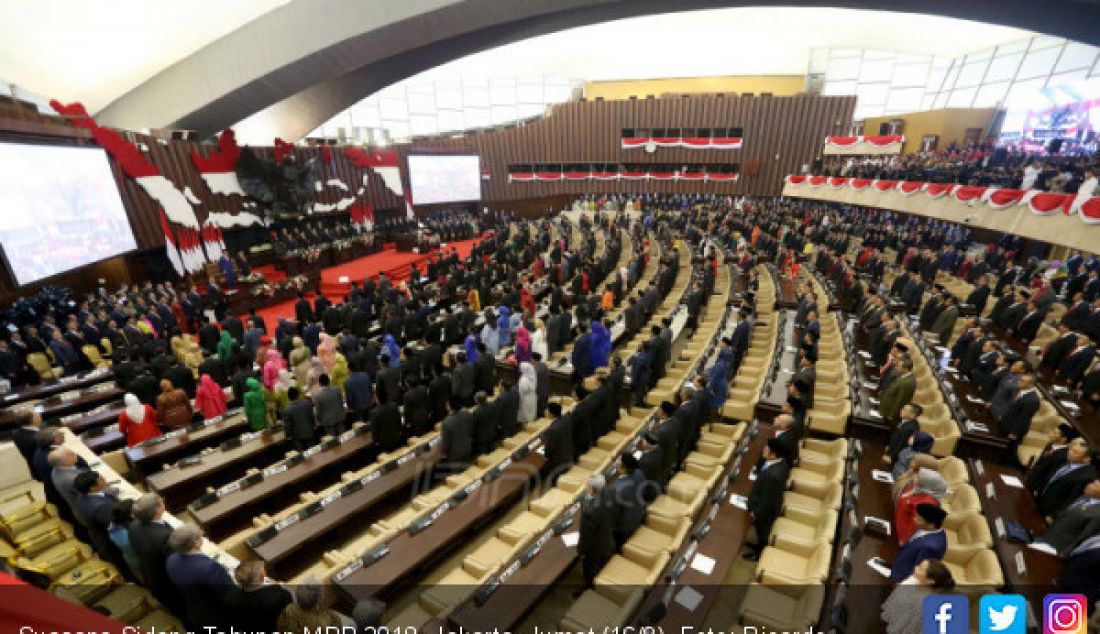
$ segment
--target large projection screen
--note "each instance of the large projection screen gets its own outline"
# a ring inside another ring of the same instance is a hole
[[[0,242],[10,270],[17,284],[23,286],[95,262],[136,249],[135,239],[105,152],[101,149],[75,146],[0,143]]]
[[[481,177],[479,155],[408,155],[408,162],[413,204],[428,204],[476,201],[481,199]]]

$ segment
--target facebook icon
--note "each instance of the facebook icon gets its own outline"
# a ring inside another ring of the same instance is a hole
[[[933,594],[926,597],[923,602],[922,627],[922,634],[967,634],[969,630],[969,606],[968,597],[961,595],[941,595]]]

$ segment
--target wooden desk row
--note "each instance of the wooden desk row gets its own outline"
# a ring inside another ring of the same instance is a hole
[[[5,408],[12,407],[25,401],[46,399],[69,390],[80,390],[101,383],[112,381],[114,377],[110,369],[99,368],[84,373],[44,382],[0,397],[0,404]]]

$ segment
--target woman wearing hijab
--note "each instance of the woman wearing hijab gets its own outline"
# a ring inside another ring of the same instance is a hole
[[[464,341],[464,351],[465,351],[468,363],[475,363],[478,359],[478,345],[479,341],[477,336],[475,327],[471,326],[468,334]]]
[[[267,353],[263,368],[262,378],[264,387],[270,391],[278,378],[280,371],[286,368],[286,364],[277,350],[269,349]]]
[[[311,398],[315,396],[323,389],[320,383],[320,376],[329,374],[320,360],[315,357],[311,359],[309,369],[307,373],[306,385],[304,393]]]
[[[284,369],[280,370],[278,378],[271,390],[265,395],[269,404],[273,407],[276,417],[281,417],[282,413],[289,404],[289,397],[288,392],[291,387],[296,387],[294,376],[289,370]]]
[[[471,287],[467,295],[467,301],[469,305],[469,310],[476,312],[481,311],[480,297],[479,290],[475,287]]]
[[[384,339],[383,352],[389,356],[389,367],[401,367],[401,352],[392,334],[387,334]]]
[[[947,494],[947,483],[939,473],[932,469],[926,468],[919,468],[915,480],[903,489],[895,504],[894,522],[896,535],[900,545],[906,543],[916,530],[914,515],[916,508],[919,504],[930,504],[938,506]]]
[[[346,358],[341,352],[336,352],[333,365],[330,371],[330,376],[332,384],[339,388],[342,394],[344,391],[344,384],[350,375],[350,369]]]
[[[305,345],[301,337],[295,336],[293,339],[293,347],[289,356],[289,362],[298,385],[305,386],[310,366],[310,351]]]
[[[537,413],[537,375],[535,370],[531,363],[524,362],[519,365],[520,371],[520,379],[518,383],[518,388],[520,399],[520,405],[517,420],[522,423],[530,422],[536,419]]]
[[[955,582],[950,571],[944,563],[937,559],[926,559],[916,566],[912,575],[897,585],[881,606],[881,618],[885,624],[885,633],[890,634],[920,634],[925,630],[922,622],[924,601],[932,593],[940,594],[949,592],[955,587]]]
[[[535,319],[535,328],[531,335],[531,347],[532,353],[538,353],[544,361],[549,359],[548,349],[546,337],[546,329],[543,320]]]
[[[590,356],[593,369],[608,366],[611,347],[612,347],[610,334],[605,326],[600,320],[596,319],[591,321],[591,351]]]
[[[497,331],[498,347],[508,347],[511,343],[511,314],[510,310],[507,306],[501,305],[498,309]]]
[[[534,298],[525,284],[520,287],[521,306],[523,314],[526,319],[532,319],[535,317],[536,305]]]
[[[335,356],[337,348],[337,344],[336,339],[327,333],[321,332],[320,339],[317,349],[317,357],[328,372],[330,373],[335,362]]]
[[[895,480],[899,478],[909,470],[910,464],[914,457],[920,454],[930,454],[934,440],[932,436],[926,432],[921,431],[917,431],[910,437],[908,445],[899,452],[897,464],[894,465],[892,474]]]
[[[266,406],[262,386],[259,380],[250,377],[246,382],[247,390],[243,399],[243,408],[247,419],[252,430],[257,431],[267,428]]]
[[[521,325],[516,332],[515,358],[517,363],[530,362],[532,359],[532,346],[529,332],[525,327]]]
[[[133,446],[147,440],[160,436],[162,432],[156,424],[156,415],[154,410],[150,405],[142,404],[136,395],[128,392],[124,397],[125,410],[119,415],[118,424],[119,432],[126,436],[127,446]]]
[[[223,330],[220,335],[220,338],[216,350],[219,357],[223,362],[227,362],[232,351],[232,347],[235,341],[229,332]]]
[[[205,420],[224,414],[227,410],[227,398],[222,388],[207,374],[203,374],[200,379],[200,383],[195,395],[195,408],[201,412]]]

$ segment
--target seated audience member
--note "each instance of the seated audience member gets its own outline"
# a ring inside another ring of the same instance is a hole
[[[267,579],[264,563],[260,560],[249,560],[240,563],[233,574],[238,586],[230,589],[224,598],[223,603],[225,610],[231,617],[233,625],[238,631],[269,632],[277,632],[277,622],[284,610],[293,600],[291,593],[281,585],[271,582]]]
[[[232,618],[223,608],[223,599],[236,586],[226,569],[202,551],[204,539],[201,529],[194,525],[183,524],[172,530],[167,543],[173,554],[168,556],[165,566],[169,578],[182,598],[185,606],[184,620],[191,628],[203,628],[208,626],[225,627]]]
[[[917,529],[910,538],[899,549],[891,566],[890,580],[901,582],[908,578],[919,564],[927,559],[941,559],[946,551],[947,547],[946,535],[942,527],[947,513],[937,505],[927,504],[918,504],[914,512],[914,523]]]
[[[1080,435],[1077,430],[1070,424],[1064,422],[1050,428],[1048,442],[1041,453],[1033,461],[1028,467],[1025,479],[1028,488],[1036,497],[1047,483],[1055,471],[1066,463],[1069,443]]]
[[[892,474],[895,480],[908,471],[911,463],[915,456],[922,454],[930,454],[934,443],[934,440],[931,435],[925,432],[917,430],[910,437],[907,446],[902,449],[899,453],[897,462],[893,466]]]
[[[895,587],[880,609],[881,617],[886,626],[886,634],[919,634],[924,631],[922,622],[924,601],[931,594],[947,593],[954,589],[955,582],[947,566],[939,559],[926,559],[915,567],[911,576]]]
[[[323,586],[314,578],[310,577],[297,585],[294,594],[294,602],[287,605],[277,619],[275,631],[297,634],[307,634],[330,627],[335,628],[340,627],[342,623],[340,616],[326,606]]]
[[[891,431],[885,452],[882,459],[887,464],[896,464],[902,451],[909,446],[912,436],[920,429],[918,418],[923,413],[923,409],[919,404],[910,402],[901,409],[901,422]]]
[[[902,489],[895,503],[894,524],[896,536],[899,544],[904,544],[915,532],[914,516],[916,507],[921,504],[930,504],[938,506],[947,494],[947,483],[939,473],[932,469],[923,467],[918,469],[914,480]]]
[[[1097,478],[1097,472],[1091,463],[1091,449],[1084,439],[1078,438],[1069,443],[1066,456],[1066,463],[1054,471],[1046,483],[1036,494],[1036,503],[1047,524],[1052,524],[1055,517],[1079,497],[1087,484]]]

